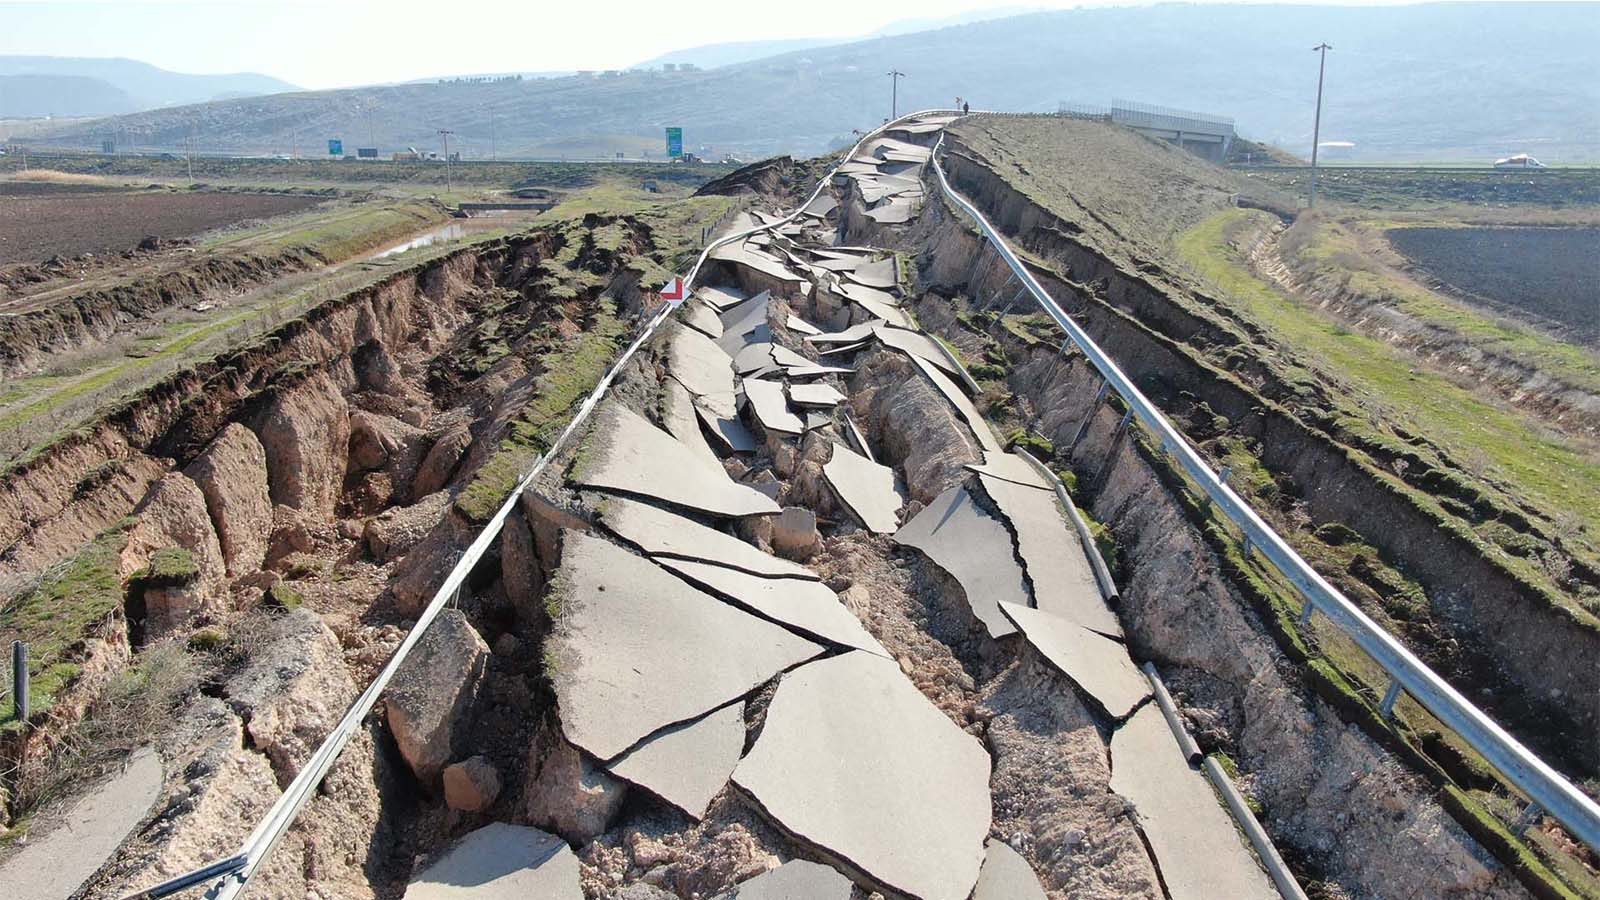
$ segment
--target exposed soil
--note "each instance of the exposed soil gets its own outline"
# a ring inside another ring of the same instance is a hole
[[[1553,322],[1578,342],[1600,345],[1600,228],[1415,228],[1392,228],[1386,233],[1391,244],[1446,290],[1494,309]]]
[[[147,237],[178,238],[251,219],[264,218],[301,210],[321,202],[321,198],[285,195],[210,192],[69,192],[0,197],[0,265],[43,261],[54,256],[72,257],[85,253],[112,253],[131,248]]]
[[[1,744],[8,780],[0,796],[18,798],[17,777],[46,777],[49,761],[82,721],[95,722],[102,692],[151,654],[186,648],[204,674],[204,691],[181,699],[152,733],[169,777],[155,809],[86,895],[114,896],[230,853],[403,636],[403,627],[473,533],[452,501],[497,467],[512,422],[536,435],[547,424],[527,411],[555,404],[546,414],[563,420],[576,396],[552,387],[546,369],[560,365],[559,382],[599,377],[592,362],[564,357],[570,338],[604,318],[625,317],[637,298],[628,261],[650,251],[648,232],[627,220],[597,219],[476,246],[398,272],[372,287],[329,301],[255,345],[174,377],[14,472],[7,500],[14,526],[4,537],[0,571],[13,575],[47,569],[108,525],[126,530],[108,577],[125,588],[126,604],[43,665],[108,657],[62,688],[24,741],[13,731]],[[326,787],[261,875],[273,896],[398,896],[417,849],[437,845],[442,809],[416,809],[419,787],[387,731],[374,727],[345,753]],[[485,725],[484,752],[519,755],[536,723],[533,716],[504,718],[508,734]],[[508,609],[498,586],[481,585],[491,596],[463,598],[476,617],[498,622]],[[509,324],[501,343],[486,347],[481,325],[495,319]],[[86,463],[107,473],[90,486],[69,473]],[[491,679],[484,694],[517,703],[503,682]],[[496,659],[490,671],[523,671],[518,663]],[[605,249],[590,240],[597,229],[608,229]]]
[[[1273,520],[1279,531],[1315,539],[1314,528],[1331,522],[1353,531],[1427,592],[1428,618],[1449,637],[1435,645],[1447,655],[1424,657],[1439,670],[1452,674],[1519,734],[1582,773],[1594,771],[1596,747],[1586,738],[1600,719],[1600,690],[1594,671],[1578,671],[1557,659],[1591,656],[1600,639],[1593,616],[1576,613],[1518,575],[1463,529],[1452,528],[1394,485],[1390,472],[1401,471],[1423,492],[1437,497],[1455,483],[1421,459],[1424,452],[1453,469],[1460,466],[1421,436],[1409,436],[1419,450],[1409,455],[1340,427],[1327,410],[1337,407],[1338,385],[1290,381],[1274,364],[1276,349],[1261,345],[1248,323],[1229,320],[1226,306],[1174,283],[1156,263],[1131,269],[1023,196],[952,135],[946,166],[956,187],[985,208],[992,221],[1053,266],[1054,293],[1154,401],[1171,411],[1197,406],[1204,422],[1218,415],[1242,435],[1276,482],[1272,493],[1284,507]],[[1524,507],[1488,513],[1491,497],[1474,491],[1485,513],[1559,547],[1559,527]],[[999,293],[1009,272],[967,289],[986,298]],[[1584,582],[1592,576],[1575,560],[1571,571]],[[1406,455],[1417,457],[1397,469],[1388,464]],[[957,272],[939,262],[940,277],[953,278]],[[1337,581],[1348,573],[1327,571]]]

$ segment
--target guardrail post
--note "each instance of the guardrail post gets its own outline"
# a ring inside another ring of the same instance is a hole
[[[1125,412],[1118,425],[1104,461],[1094,480],[1096,491],[1103,486],[1115,461],[1115,457],[1129,429],[1133,416],[1133,410],[1131,406]]]
[[[26,723],[30,716],[30,681],[28,665],[29,649],[27,643],[17,640],[12,644],[12,691],[15,716],[18,721]]]
[[[1529,801],[1512,830],[1517,837],[1522,837],[1528,828],[1532,827],[1545,812],[1536,801]]]
[[[1251,557],[1253,550],[1253,544],[1249,534],[1244,533],[1242,543],[1242,552],[1245,558]]]
[[[1317,610],[1314,602],[1307,598],[1298,620],[1299,626],[1303,629],[1309,627]]]
[[[1390,684],[1380,703],[1380,711],[1385,718],[1392,718],[1394,711],[1394,707],[1403,692],[1402,688],[1398,681],[1391,680]]]
[[[1110,392],[1110,382],[1103,382],[1090,409],[1086,414],[1068,445],[1067,454],[1069,458],[1086,433],[1098,411],[1105,402]]]

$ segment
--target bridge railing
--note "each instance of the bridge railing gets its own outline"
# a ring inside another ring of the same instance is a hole
[[[1531,801],[1523,817],[1526,823],[1541,810],[1563,824],[1579,840],[1600,853],[1600,806],[1475,706],[1320,575],[1238,495],[1095,341],[1060,307],[977,207],[952,187],[939,159],[945,142],[942,134],[933,154],[932,166],[943,195],[973,222],[1039,307],[1050,316],[1126,404],[1130,415],[1149,430],[1206,497],[1244,534],[1245,547],[1257,549],[1305,599],[1303,622],[1320,611],[1381,667],[1392,680],[1380,707],[1388,715],[1403,691],[1454,731]]]

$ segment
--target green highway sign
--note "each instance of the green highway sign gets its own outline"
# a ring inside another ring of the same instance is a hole
[[[666,135],[667,153],[669,157],[676,158],[682,157],[683,153],[682,127],[668,127],[665,129]]]

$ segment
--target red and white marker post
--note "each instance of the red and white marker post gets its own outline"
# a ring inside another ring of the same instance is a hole
[[[663,287],[658,295],[672,307],[680,306],[686,298],[687,294],[682,277],[673,276]]]

